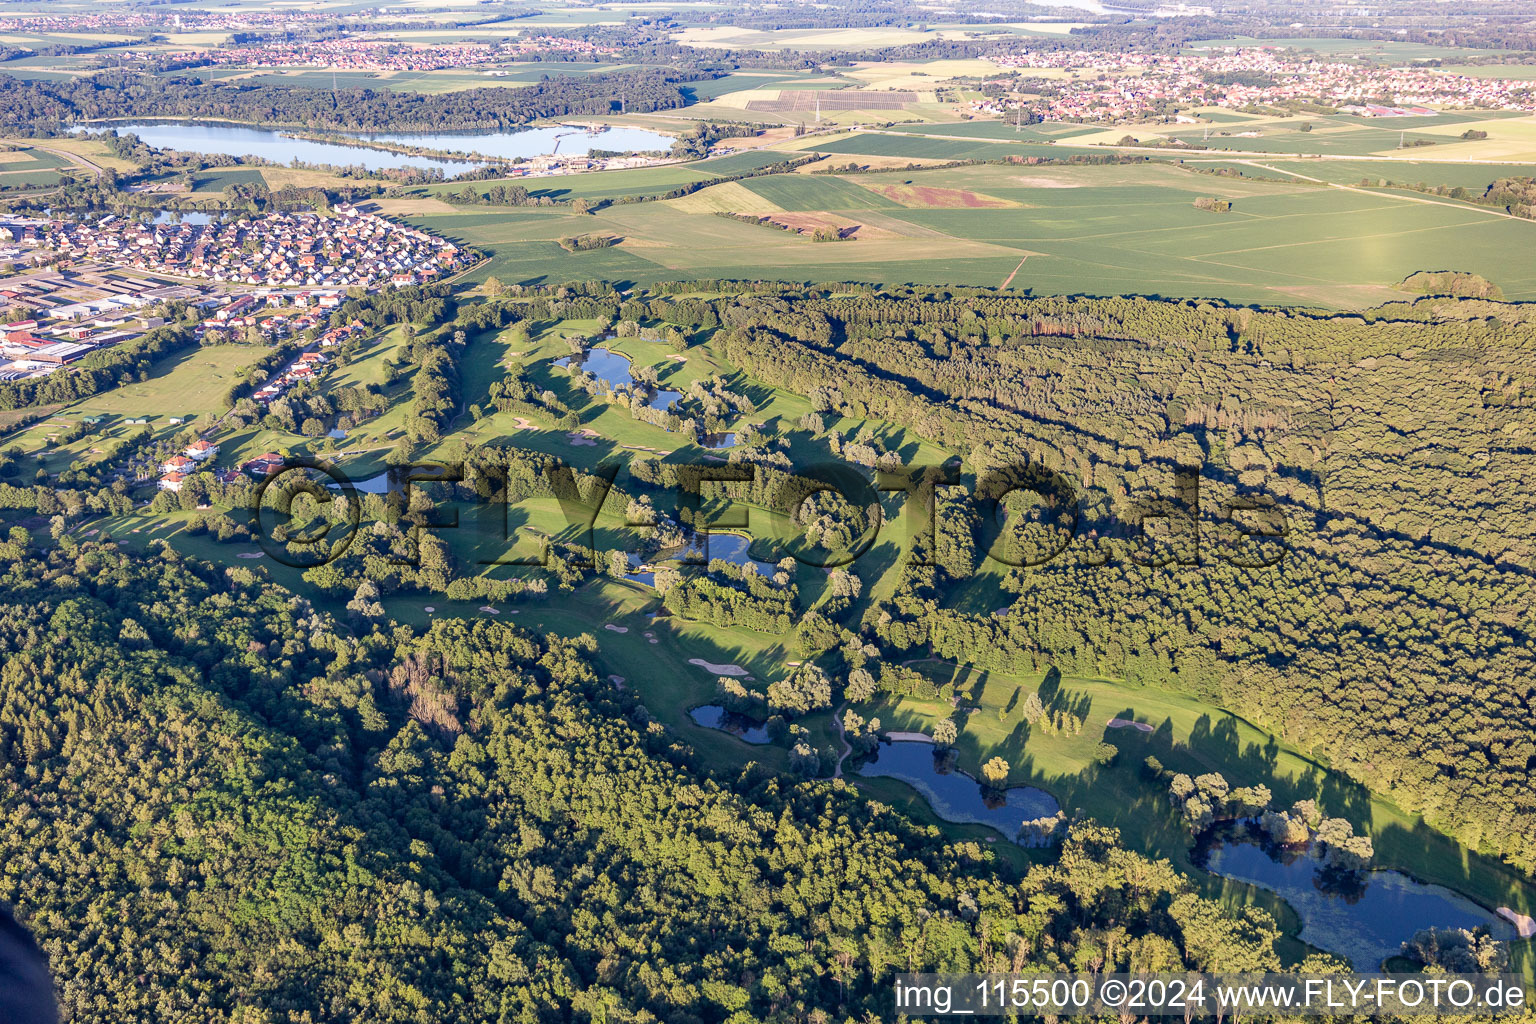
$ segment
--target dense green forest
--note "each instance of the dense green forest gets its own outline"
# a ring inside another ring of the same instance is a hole
[[[21,134],[58,132],[85,120],[154,117],[227,119],[266,124],[355,131],[399,131],[488,130],[518,126],[542,118],[647,111],[676,108],[686,104],[683,84],[713,77],[710,73],[643,68],[581,77],[550,77],[522,89],[480,88],[436,95],[361,88],[332,91],[241,83],[203,83],[196,79],[115,72],[60,81],[26,80],[0,74],[0,129]]]
[[[1169,867],[1120,848],[1114,831],[1076,823],[1056,864],[1013,873],[977,842],[950,844],[837,782],[792,782],[755,766],[715,776],[631,695],[599,680],[590,664],[591,638],[536,637],[501,622],[442,620],[423,633],[399,624],[352,628],[239,566],[221,571],[171,552],[130,559],[109,542],[40,548],[19,528],[1,546],[0,667],[0,895],[48,952],[68,1019],[314,1021],[346,1017],[393,1021],[776,1021],[889,1019],[885,984],[896,970],[1263,968],[1277,966],[1275,924],[1257,909],[1230,916]]]
[[[985,489],[1017,485],[1040,492],[1043,510],[1022,506],[1002,530],[962,518],[954,556],[911,571],[895,599],[868,611],[861,624],[893,653],[921,649],[988,667],[1057,665],[1066,673],[1172,684],[1215,701],[1329,757],[1333,765],[1469,843],[1501,853],[1529,870],[1536,805],[1531,638],[1535,558],[1529,432],[1536,326],[1522,306],[1428,300],[1352,316],[1254,312],[1203,303],[905,295],[810,299],[742,297],[720,312],[719,348],[755,379],[805,395],[828,413],[900,423],[964,456]],[[945,595],[973,576],[988,549],[1013,564],[1002,579],[1014,602],[1003,617],[962,612]],[[1018,466],[1044,470],[1045,478],[1008,478]]]

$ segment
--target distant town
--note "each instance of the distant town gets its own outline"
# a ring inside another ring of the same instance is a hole
[[[1314,102],[1372,116],[1434,112],[1410,109],[1436,104],[1518,111],[1536,111],[1536,81],[1472,77],[1429,67],[1390,67],[1304,57],[1265,47],[1228,47],[1197,54],[1157,54],[1020,48],[1018,52],[989,58],[1003,70],[1028,70],[1071,71],[1076,77],[1048,79],[1039,85],[1040,98],[1028,106],[1047,120],[1131,121],[1160,116],[1177,109],[1206,106],[1235,109],[1293,101]],[[974,112],[1005,115],[1010,104],[998,98],[973,101]],[[1390,105],[1376,102],[1382,96],[1394,97]]]

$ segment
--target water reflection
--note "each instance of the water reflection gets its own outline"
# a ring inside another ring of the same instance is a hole
[[[670,410],[682,397],[682,391],[664,389],[659,389],[648,403],[650,408],[662,411]]]
[[[578,368],[603,380],[614,390],[625,389],[635,382],[630,370],[631,361],[621,354],[600,347],[554,360],[554,365],[564,368]]]
[[[866,776],[895,778],[907,783],[922,794],[939,817],[949,822],[984,824],[996,829],[1011,841],[1015,841],[1022,822],[1053,816],[1060,810],[1058,802],[1048,792],[1029,786],[1011,787],[1000,795],[964,773],[950,767],[949,759],[938,753],[932,744],[914,740],[902,740],[880,744],[875,759],[860,766],[857,773]]]
[[[0,906],[0,1021],[26,1022],[30,1024],[53,1024],[59,1019],[47,957],[27,930],[15,920],[4,906]]]
[[[771,742],[767,726],[743,716],[726,710],[722,705],[701,705],[689,711],[689,715],[698,725],[726,732],[749,744],[765,744]]]
[[[686,565],[707,565],[708,561],[719,559],[737,566],[750,566],[762,577],[772,579],[778,570],[776,563],[755,559],[750,556],[751,538],[740,534],[715,532],[692,534],[685,545],[659,552],[644,564],[638,554],[632,552],[627,555],[632,571],[626,574],[626,578],[654,587],[654,570],[649,568],[641,570],[642,564],[653,566],[666,561]]]
[[[1322,851],[1313,847],[1298,849],[1276,848],[1251,827],[1214,829],[1203,835],[1191,859],[1213,873],[1258,885],[1280,894],[1296,911],[1304,924],[1299,937],[1309,944],[1349,959],[1358,971],[1376,970],[1386,958],[1399,955],[1402,944],[1423,928],[1487,928],[1496,939],[1516,938],[1514,927],[1489,910],[1442,886],[1423,883],[1397,871],[1338,872],[1325,868]]]
[[[481,165],[471,160],[442,159],[371,148],[296,138],[281,130],[230,124],[171,121],[80,124],[71,131],[96,132],[112,129],[121,134],[133,134],[152,147],[235,156],[254,155],[285,166],[295,159],[310,163],[365,167],[372,170],[405,167],[421,169],[436,167],[453,176]],[[366,142],[385,143],[433,150],[463,152],[505,160],[553,155],[583,156],[594,150],[621,152],[669,151],[673,137],[637,128],[611,127],[594,130],[574,125],[555,125],[511,131],[455,133],[334,133]]]

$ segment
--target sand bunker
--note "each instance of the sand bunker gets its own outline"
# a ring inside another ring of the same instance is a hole
[[[735,677],[741,677],[750,674],[743,668],[734,664],[715,664],[699,658],[693,658],[687,663],[701,667],[714,674]]]
[[[934,738],[925,733],[908,731],[891,731],[884,734],[893,741],[906,741],[928,743],[934,743]]]
[[[236,556],[243,559],[251,559],[264,557],[262,552],[241,552]]]
[[[435,606],[429,606],[424,606],[424,611],[428,613],[433,613],[436,611]]]
[[[536,429],[537,425],[526,417],[518,416],[514,418],[514,424],[517,429]]]
[[[617,675],[610,675],[608,678],[615,688],[621,690],[625,688],[626,682],[625,677]]]
[[[500,611],[496,608],[491,606],[482,606],[478,609],[483,613],[494,615],[499,615]]]
[[[1144,733],[1152,733],[1154,729],[1153,725],[1117,718],[1111,718],[1107,724],[1108,728],[1118,729],[1119,728],[1131,728]]]
[[[1527,915],[1520,914],[1507,907],[1499,907],[1496,912],[1502,917],[1508,920],[1515,925],[1518,934],[1522,939],[1536,936],[1536,920]]]
[[[620,626],[611,623],[605,624],[604,629],[617,633],[624,634],[629,631],[628,627]]]

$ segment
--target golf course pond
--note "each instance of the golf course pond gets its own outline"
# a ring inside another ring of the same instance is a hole
[[[987,825],[997,830],[1009,841],[1016,841],[1020,826],[1024,821],[1053,816],[1061,809],[1056,799],[1042,789],[1026,786],[1011,787],[999,794],[963,772],[953,769],[932,743],[915,740],[897,740],[880,745],[873,759],[860,766],[857,773],[863,776],[895,778],[913,787],[924,797],[937,815],[946,821]]]
[[[1494,938],[1505,940],[1517,938],[1514,926],[1487,909],[1443,886],[1423,883],[1395,870],[1340,872],[1325,870],[1322,852],[1314,847],[1294,849],[1274,847],[1249,827],[1215,828],[1202,836],[1191,857],[1196,864],[1216,874],[1266,888],[1280,895],[1297,913],[1303,925],[1299,938],[1315,947],[1349,959],[1357,971],[1376,971],[1387,958],[1400,955],[1402,944],[1424,928],[1486,928]]]
[[[746,743],[757,745],[769,743],[771,739],[766,725],[727,710],[723,706],[711,704],[693,708],[689,712],[690,717],[700,726],[719,730],[734,736]]]

